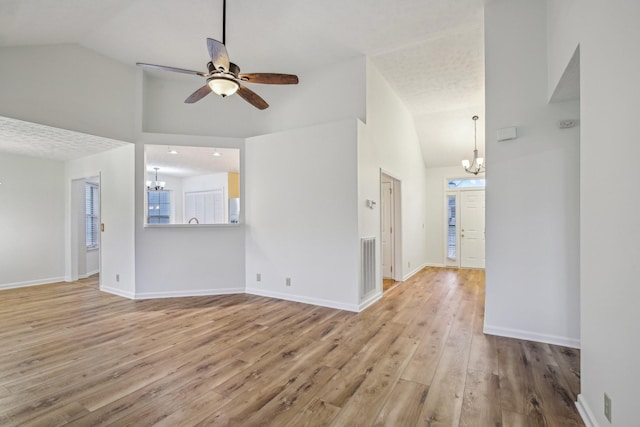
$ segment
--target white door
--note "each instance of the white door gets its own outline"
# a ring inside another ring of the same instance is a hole
[[[381,182],[382,203],[381,210],[382,219],[381,217],[382,228],[381,232],[382,248],[382,256],[383,278],[393,278],[394,243],[393,233],[394,215],[394,205],[392,183],[390,182]]]
[[[463,268],[485,268],[485,190],[474,190],[470,191],[460,191],[460,266]]]

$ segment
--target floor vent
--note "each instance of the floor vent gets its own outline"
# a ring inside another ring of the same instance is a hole
[[[361,239],[361,276],[362,292],[361,297],[365,296],[375,289],[376,285],[376,276],[375,272],[376,258],[376,237],[366,238]]]

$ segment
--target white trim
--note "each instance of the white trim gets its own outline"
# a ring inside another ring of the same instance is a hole
[[[557,336],[555,335],[542,334],[535,332],[521,330],[488,325],[486,325],[485,323],[483,332],[486,334],[525,340],[557,345],[579,349],[580,347],[580,340],[575,338]]]
[[[582,394],[579,394],[575,403],[579,413],[583,421],[587,427],[600,427],[596,420],[596,418],[585,400]]]
[[[441,263],[432,263],[426,262],[428,263],[423,264],[423,268],[425,267],[429,267],[446,268],[456,268],[454,267],[448,267]]]
[[[87,273],[83,275],[79,275],[79,279],[85,279],[89,278],[89,277],[99,273],[99,269],[92,271]]]
[[[120,289],[108,287],[109,286],[100,286],[100,291],[108,293],[122,297],[133,300],[134,298],[135,300],[135,294],[132,292],[124,291]]]
[[[266,291],[262,289],[252,288],[248,288],[244,291],[247,294],[268,297],[283,300],[296,302],[337,309],[355,312],[360,312],[360,306],[353,304],[347,304],[340,302],[328,300],[313,298],[270,291]]]
[[[168,298],[185,297],[208,296],[239,294],[245,293],[245,288],[223,288],[221,289],[191,290],[170,291],[158,292],[135,293],[134,299],[138,300],[145,299]]]
[[[360,312],[364,310],[369,307],[382,298],[383,294],[381,291],[374,294],[360,303],[359,308]]]
[[[4,284],[0,284],[0,290],[20,288],[34,286],[49,284],[57,283],[67,281],[64,276],[60,276],[62,277],[57,277],[44,279],[34,280],[21,282],[17,282]]]
[[[402,279],[403,282],[407,280],[419,272],[428,265],[425,263],[419,266],[419,267],[404,275]]]

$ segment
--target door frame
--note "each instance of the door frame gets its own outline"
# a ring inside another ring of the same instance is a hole
[[[455,180],[463,180],[474,179],[467,176],[456,176],[454,177],[446,177],[444,180],[444,204],[443,211],[444,215],[443,222],[443,237],[444,248],[443,255],[443,265],[447,267],[456,268],[460,268],[461,263],[460,250],[461,243],[460,234],[460,206],[461,200],[460,193],[464,191],[471,191],[484,190],[486,196],[486,182],[484,186],[475,186],[452,188],[448,186],[448,182]],[[455,262],[448,261],[448,226],[447,222],[448,216],[448,197],[455,194],[456,202],[456,258]]]
[[[379,221],[380,237],[382,234],[382,212],[383,208],[382,203],[383,199],[382,194],[382,184],[383,178],[392,183],[393,199],[392,211],[393,225],[393,242],[392,271],[392,279],[396,281],[403,281],[402,267],[403,266],[402,257],[402,225],[401,180],[393,174],[381,168],[380,169],[379,177],[380,203],[380,216]],[[380,238],[380,277],[384,277],[382,263],[383,258],[381,237]]]
[[[98,192],[98,222],[99,226],[98,231],[98,267],[99,281],[98,286],[102,287],[102,258],[103,254],[101,237],[102,237],[101,227],[102,221],[102,181],[101,172],[80,178],[73,178],[69,180],[69,189],[70,193],[67,218],[69,226],[67,238],[69,242],[69,248],[65,262],[65,281],[76,281],[86,274],[86,247],[82,242],[84,241],[85,223],[86,219],[84,210],[85,202],[85,186],[89,179],[97,178]],[[84,266],[85,274],[81,276],[79,272],[81,262]],[[85,259],[81,261],[80,257],[84,254]]]

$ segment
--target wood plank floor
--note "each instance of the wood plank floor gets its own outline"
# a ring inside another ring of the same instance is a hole
[[[584,426],[573,403],[579,391],[579,350],[485,335],[482,331],[484,308],[484,272],[478,271],[428,268],[387,292],[381,301],[359,314],[248,295],[133,301],[98,291],[93,280],[0,291],[0,426],[323,426]]]

